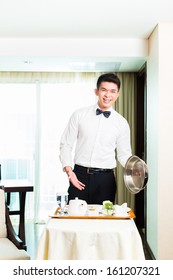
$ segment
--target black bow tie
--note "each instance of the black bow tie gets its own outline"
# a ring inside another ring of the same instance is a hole
[[[99,115],[103,113],[103,115],[107,118],[110,116],[111,112],[109,111],[103,111],[98,108],[96,110],[96,115]]]

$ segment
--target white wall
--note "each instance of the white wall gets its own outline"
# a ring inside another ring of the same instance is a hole
[[[74,39],[52,38],[0,38],[0,56],[53,56],[84,57],[90,57],[94,56],[103,57],[111,57],[109,56],[118,57],[139,57],[144,58],[147,56],[148,48],[147,40],[137,39],[88,39]]]
[[[158,72],[158,34],[157,29],[153,33],[149,40],[149,58],[147,64],[147,163],[149,171],[149,180],[147,186],[147,240],[152,250],[154,255],[157,256],[157,247],[158,239],[157,235],[158,205],[158,188],[157,190],[158,182],[158,122],[158,97],[159,99],[158,90],[158,79],[159,81]]]
[[[147,139],[148,143],[147,160],[150,173],[150,177],[147,190],[147,240],[157,259],[173,259],[173,202],[173,181],[172,176],[173,172],[172,167],[173,145],[173,121],[173,96],[172,91],[173,70],[172,66],[173,62],[173,56],[172,52],[173,46],[173,24],[160,24],[155,30],[149,39],[149,54],[147,74],[148,78],[148,91],[147,96],[148,100],[147,104],[148,112],[148,120]]]

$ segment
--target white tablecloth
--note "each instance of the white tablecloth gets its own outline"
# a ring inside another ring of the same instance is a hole
[[[90,219],[63,219],[51,218],[47,223],[39,240],[36,258],[38,260],[110,260],[141,260],[145,259],[143,249],[141,238],[133,219],[121,220],[112,220]]]

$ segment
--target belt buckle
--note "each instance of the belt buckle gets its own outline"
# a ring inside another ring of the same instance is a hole
[[[90,168],[88,166],[87,170],[87,174],[94,174],[90,172]]]

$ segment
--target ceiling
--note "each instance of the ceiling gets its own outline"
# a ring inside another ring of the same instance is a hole
[[[0,38],[81,38],[99,38],[112,39],[116,38],[121,39],[125,38],[134,39],[147,39],[150,35],[158,23],[173,23],[173,0],[147,0],[143,1],[135,0],[85,0],[87,1],[78,0],[0,0]],[[132,61],[124,58],[120,61],[106,61],[101,58],[93,58],[89,61],[81,58],[70,58],[70,61],[57,58],[31,57],[26,58],[20,57],[0,57],[0,71],[22,71],[26,68],[29,72],[38,69],[42,69],[42,65],[47,65],[47,69],[57,71],[70,71],[105,71],[111,71],[123,63],[125,69],[135,71],[139,70],[144,61],[137,58]]]

